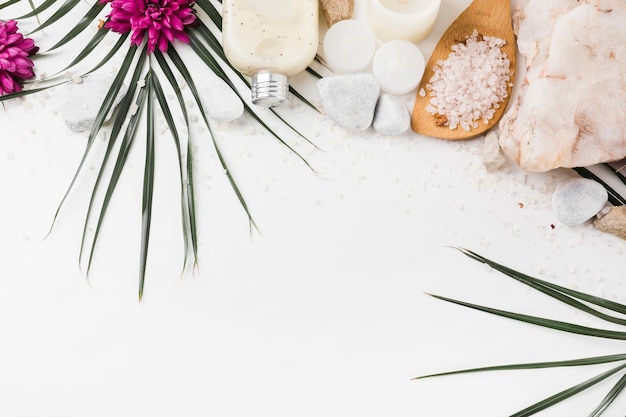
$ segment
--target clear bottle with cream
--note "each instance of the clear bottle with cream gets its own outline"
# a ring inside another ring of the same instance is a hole
[[[315,57],[318,47],[319,26],[318,17],[318,0],[223,0],[222,44],[226,56],[231,64],[245,75],[252,76],[252,103],[264,107],[274,107],[288,100],[289,94],[289,77],[305,70]]]

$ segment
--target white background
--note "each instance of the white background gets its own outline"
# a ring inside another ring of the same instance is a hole
[[[528,175],[509,163],[503,171],[488,175],[481,163],[482,138],[465,142],[447,142],[410,133],[383,138],[370,131],[352,136],[296,103],[281,111],[323,150],[317,150],[289,133],[284,137],[307,158],[317,174],[248,118],[216,127],[216,134],[260,231],[249,232],[247,219],[219,167],[200,121],[194,124],[200,258],[198,270],[181,273],[182,259],[176,159],[168,137],[158,141],[154,218],[144,301],[137,303],[143,145],[138,141],[111,205],[88,280],[78,264],[80,239],[91,187],[105,143],[98,139],[88,166],[64,204],[50,238],[46,236],[56,210],[83,153],[87,135],[69,132],[55,111],[63,92],[60,88],[27,98],[3,103],[0,116],[0,415],[16,417],[183,416],[501,416],[510,414],[607,368],[561,369],[480,374],[415,381],[410,378],[431,372],[505,363],[564,359],[621,352],[625,342],[605,341],[549,331],[468,310],[428,297],[432,293],[497,307],[590,325],[603,325],[463,256],[449,246],[462,246],[534,276],[624,303],[623,276],[624,242],[585,225],[571,228],[559,224],[550,208],[551,194],[557,182],[574,174],[570,170]],[[540,415],[559,416],[589,413],[613,384],[606,385]],[[433,35],[419,45],[426,57],[446,27],[469,2],[444,0]],[[316,101],[314,79],[305,74],[292,81]],[[623,416],[624,398],[605,415]],[[356,0],[355,17],[362,17],[364,2]],[[37,37],[37,43],[50,45],[51,39]],[[50,61],[37,60],[38,72]]]

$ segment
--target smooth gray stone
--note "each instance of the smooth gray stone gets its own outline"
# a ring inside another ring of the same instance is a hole
[[[91,130],[99,110],[112,84],[114,78],[103,75],[91,75],[67,83],[63,88],[62,93],[62,100],[58,112],[67,127],[72,130],[78,132]],[[118,105],[126,91],[127,87],[123,84],[114,102],[114,104],[106,119],[108,120],[114,108]]]
[[[347,131],[353,133],[364,131],[372,124],[377,100],[380,92],[380,85],[373,75],[368,73],[352,74],[331,76],[320,79],[317,83],[318,92],[326,115],[336,123]]]
[[[396,96],[388,94],[382,94],[379,98],[376,107],[373,122],[373,127],[376,132],[382,135],[398,135],[406,131],[410,125],[410,116],[408,110],[401,99]]]
[[[573,226],[582,224],[600,212],[606,204],[608,200],[608,193],[602,185],[593,180],[584,178],[571,178],[558,184],[552,197],[552,206],[558,220],[565,225],[569,226]]]

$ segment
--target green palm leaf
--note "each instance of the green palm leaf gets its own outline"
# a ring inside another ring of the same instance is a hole
[[[108,139],[107,147],[101,163],[97,177],[93,187],[90,199],[84,224],[79,254],[83,254],[85,248],[88,228],[92,213],[95,208],[95,200],[103,180],[107,165],[117,143],[117,139],[121,132],[135,98],[135,94],[137,89],[137,81],[139,80],[143,70],[143,64],[144,60],[140,60],[135,68],[129,83],[129,87],[121,101],[115,114],[112,127]]]
[[[205,124],[208,128],[212,143],[217,156],[231,186],[247,216],[251,226],[256,229],[255,223],[252,217],[247,204],[234,179],[228,165],[218,144],[214,136],[211,125],[207,117],[198,92],[194,82],[184,63],[178,54],[173,49],[168,52],[168,55],[172,62],[176,67],[178,71],[184,78],[191,91],[203,117]]]
[[[20,16],[15,19],[17,20],[21,20],[38,15],[52,6],[56,3],[56,0],[46,0],[39,6],[34,9],[30,12]],[[19,2],[19,0],[14,1],[10,1],[0,6],[0,9],[10,5],[15,4]]]
[[[53,85],[51,85],[25,90],[4,95],[0,95],[0,102],[4,101],[33,94],[67,83],[67,79],[66,81],[59,82]]]
[[[151,68],[145,76],[145,85],[139,89],[137,83],[143,73],[143,66],[147,59],[145,49],[140,54],[135,46],[129,46],[111,87],[101,105],[89,135],[83,156],[53,216],[49,234],[53,229],[60,212],[83,170],[96,138],[112,108],[133,65],[135,69],[130,79],[130,84],[113,116],[113,124],[90,198],[85,219],[79,257],[79,266],[86,260],[86,273],[89,275],[103,221],[140,123],[141,115],[145,110],[147,121],[146,161],[142,197],[142,242],[140,259],[139,298],[143,295],[149,244],[154,173],[154,102],[158,102],[175,142],[181,181],[181,201],[184,250],[183,272],[186,266],[190,245],[196,268],[198,261],[197,232],[193,182],[193,164],[191,156],[191,141],[189,136],[186,145],[186,159],[183,155],[182,143],[155,69]],[[163,73],[173,87],[188,128],[186,105],[168,63],[170,61],[185,80],[201,112],[218,159],[235,194],[248,218],[251,228],[257,228],[248,206],[228,166],[227,159],[215,137],[192,76],[172,44],[168,60],[157,50],[155,55]],[[223,52],[220,41],[201,20],[198,26],[187,29],[192,39],[191,48],[212,71],[228,83],[238,93],[232,79],[239,78],[242,82],[238,88],[250,88],[248,80],[231,66]],[[104,55],[94,67],[81,75],[86,76],[98,70],[116,56],[128,41],[128,34],[119,35],[113,47],[102,48],[103,40],[111,30],[102,28],[89,38],[78,54],[61,70],[44,80],[47,85],[0,97],[0,101],[36,93],[68,81],[51,84],[54,78],[98,53]],[[52,25],[65,25],[64,17],[70,12],[74,13],[81,0],[66,0],[62,2],[47,0],[36,6],[29,0],[32,10],[21,18],[37,17],[42,11],[50,15],[30,33],[38,32]],[[81,17],[64,31],[48,50],[40,54],[62,51],[98,19],[106,5],[92,1]],[[261,116],[258,109],[245,104],[245,110],[253,119],[313,170],[308,161],[286,142],[266,120],[266,115]],[[197,5],[221,31],[221,14],[210,0],[199,0]],[[280,122],[316,148],[315,144],[303,135],[281,114],[272,109],[271,120]],[[317,110],[303,95],[291,87],[291,93],[305,104]],[[92,238],[88,239],[88,226],[99,211],[97,222]],[[10,0],[0,3],[0,10],[15,4],[20,0]],[[136,104],[140,111],[128,117],[129,109]],[[115,159],[110,177],[105,176],[112,158]],[[96,203],[101,189],[104,193],[101,204]]]
[[[173,117],[168,107],[166,98],[163,92],[159,81],[157,77],[153,75],[153,85],[155,89],[155,94],[162,110],[175,144],[179,165],[179,172],[181,187],[181,201],[182,225],[184,244],[184,254],[183,271],[186,266],[188,243],[190,240],[194,259],[194,266],[197,266],[197,231],[195,219],[195,205],[193,195],[193,176],[191,152],[190,146],[187,150],[187,165],[183,160],[181,143]],[[172,86],[177,86],[175,77],[168,65],[165,59],[160,51],[155,51],[154,55],[167,79]],[[189,117],[182,93],[179,88],[174,88],[187,130],[189,133]],[[187,143],[191,143],[189,137]]]
[[[517,280],[554,298],[580,310],[609,322],[626,325],[626,320],[621,318],[613,317],[593,309],[586,305],[575,300],[571,297],[626,315],[626,305],[611,301],[606,299],[570,289],[540,279],[534,278],[498,263],[469,250],[462,248],[456,248],[467,256],[473,259],[486,264],[495,269]]]
[[[576,385],[551,396],[528,407],[510,416],[511,417],[527,417],[535,414],[575,395],[593,386],[609,377],[626,368],[626,364],[622,364],[610,370],[588,379]]]
[[[539,369],[549,368],[585,366],[621,361],[626,361],[626,353],[620,354],[600,356],[559,361],[537,362],[514,364],[503,365],[474,368],[444,372],[414,377],[414,380],[443,376],[481,372],[518,370]]]
[[[119,38],[113,47],[112,47],[104,58],[90,70],[85,74],[91,74],[104,65],[109,62],[112,57],[115,56],[121,47],[121,46],[125,44],[128,34],[122,34]]]
[[[209,17],[216,26],[221,30],[222,26],[222,17],[221,15],[214,6],[209,0],[197,0],[196,3]]]
[[[146,100],[147,92],[147,83],[139,89],[136,101],[137,111],[130,116],[113,169],[106,191],[92,242],[90,246],[86,272],[88,276],[93,260],[97,242],[108,207],[122,173],[130,151],[132,147]]]
[[[76,5],[80,3],[80,0],[67,0],[64,4],[57,9],[53,15],[36,28],[30,32],[31,34],[39,31],[58,21],[73,9]],[[30,17],[40,13],[39,8],[32,12],[27,15],[20,17],[23,18]],[[57,3],[54,0],[50,3]]]
[[[432,294],[428,294],[435,298],[466,307],[503,317],[539,326],[576,334],[611,339],[622,340],[626,340],[626,332],[617,331],[587,327],[571,323],[533,316],[497,309],[487,307],[449,298]]]
[[[153,194],[154,186],[155,142],[155,124],[154,103],[152,77],[152,70],[150,69],[146,75],[147,101],[147,121],[146,148],[143,189],[142,208],[142,221],[141,244],[139,282],[138,297],[141,302],[143,295],[149,245],[149,241],[152,213]]]
[[[136,47],[130,47],[111,86],[100,107],[89,135],[85,151],[77,169],[69,185],[58,206],[53,218],[50,231],[52,231],[59,213],[85,164],[87,157],[95,139],[112,107],[121,88],[124,80],[135,57]]]
[[[513,364],[466,369],[432,374],[414,378],[419,379],[448,375],[488,371],[546,368],[569,366],[584,366],[615,362],[623,362],[616,367],[551,396],[528,407],[509,417],[525,417],[533,415],[553,405],[569,398],[581,392],[626,368],[626,353],[569,360]],[[566,304],[605,320],[618,324],[624,325],[623,320],[601,313],[578,301],[579,300],[618,312],[624,313],[626,306],[605,299],[569,289],[528,276],[505,266],[497,263],[467,249],[457,248],[464,254],[474,260],[484,263],[505,274]],[[586,327],[571,323],[496,309],[440,296],[433,295],[435,298],[502,317],[524,322],[539,326],[582,335],[621,340],[626,340],[626,332]],[[592,413],[592,417],[599,417],[626,387],[626,375],[623,375]]]
[[[85,29],[94,22],[94,21],[103,9],[105,5],[104,3],[102,4],[95,2],[94,4],[79,22],[59,41],[47,50],[51,51],[59,47],[64,45],[68,42],[73,39],[78,35]]]
[[[607,395],[603,399],[599,405],[590,415],[590,417],[599,417],[610,405],[619,395],[623,391],[626,386],[626,375],[623,375],[620,379]]]
[[[608,164],[604,164],[622,183],[626,185],[626,175],[625,177],[620,170],[624,168],[623,166],[618,169],[615,168],[611,165],[607,163]]]
[[[0,4],[0,10],[4,9],[5,8],[15,4],[19,2],[21,0],[10,0]]]
[[[103,28],[96,32],[96,33],[74,59],[66,66],[47,78],[48,80],[57,77],[81,62],[96,50],[96,48],[102,41],[109,32],[109,29]],[[119,35],[118,39],[113,46],[111,46],[106,55],[93,67],[82,75],[88,75],[93,73],[110,61],[126,43],[129,33]],[[32,81],[28,81],[25,83],[32,83],[37,81],[33,80]],[[44,88],[49,88],[54,86],[48,86]]]

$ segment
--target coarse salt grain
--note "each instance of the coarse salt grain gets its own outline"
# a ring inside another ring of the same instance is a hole
[[[431,98],[426,108],[429,113],[436,116],[441,123],[451,129],[455,129],[459,126],[468,132],[472,128],[477,128],[480,119],[487,123],[492,119],[496,111],[507,96],[511,72],[510,67],[510,61],[506,54],[502,52],[501,47],[507,42],[498,38],[479,35],[478,31],[474,30],[471,36],[467,37],[465,41],[451,47],[452,52],[445,61],[438,61],[434,69],[434,74],[426,86]]]

